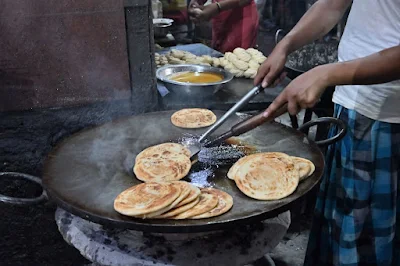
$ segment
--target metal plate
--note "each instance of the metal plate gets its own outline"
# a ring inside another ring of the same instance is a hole
[[[226,214],[211,219],[178,221],[168,220],[143,220],[126,217],[113,210],[113,201],[118,194],[129,187],[141,183],[135,177],[132,171],[135,156],[146,147],[157,144],[170,141],[176,141],[186,134],[200,135],[205,129],[190,130],[177,128],[170,123],[171,111],[139,115],[116,121],[77,133],[60,143],[49,155],[46,161],[43,180],[43,184],[50,197],[63,208],[78,216],[101,224],[152,232],[196,232],[217,230],[222,229],[242,223],[250,223],[272,217],[288,209],[291,204],[305,194],[317,184],[322,174],[324,163],[322,154],[318,147],[301,133],[278,123],[272,123],[264,125],[240,137],[246,143],[254,146],[260,151],[278,151],[309,159],[315,164],[316,170],[312,176],[300,184],[295,192],[285,199],[274,201],[260,201],[249,198],[237,189],[236,184],[225,176],[230,166],[213,169],[214,175],[205,179],[201,173],[191,173],[185,180],[212,186],[227,192],[233,196],[234,202],[233,208]],[[245,117],[241,115],[235,115],[224,124],[215,134],[221,133]],[[219,118],[224,112],[214,111]]]

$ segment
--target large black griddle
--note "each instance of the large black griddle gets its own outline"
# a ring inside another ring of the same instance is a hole
[[[74,214],[86,219],[100,224],[151,232],[178,233],[187,232],[198,232],[225,229],[239,224],[250,223],[273,217],[288,209],[290,205],[311,190],[320,180],[324,166],[323,156],[317,145],[311,141],[302,133],[278,123],[271,123],[265,124],[239,137],[244,142],[255,147],[258,151],[278,151],[309,159],[315,164],[316,170],[312,176],[300,184],[295,192],[285,199],[274,201],[260,201],[249,198],[237,189],[235,183],[227,178],[226,174],[230,166],[223,166],[215,170],[214,175],[203,182],[206,185],[212,186],[227,192],[234,198],[233,208],[226,214],[213,218],[201,220],[185,220],[181,221],[167,220],[144,220],[127,217],[119,214],[113,208],[113,201],[118,194],[129,187],[141,183],[135,177],[132,171],[135,157],[138,153],[149,146],[171,141],[177,141],[187,134],[201,135],[206,129],[189,130],[177,128],[171,124],[170,119],[173,111],[142,114],[113,122],[77,133],[60,143],[49,155],[46,161],[43,179],[43,184],[49,196],[61,207]],[[226,131],[234,124],[245,118],[238,114],[232,117],[215,132],[215,136]],[[219,118],[224,114],[220,111],[214,111]]]

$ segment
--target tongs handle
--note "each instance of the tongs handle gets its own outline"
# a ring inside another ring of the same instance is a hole
[[[235,125],[231,128],[231,132],[232,136],[238,136],[247,132],[267,122],[273,121],[275,118],[287,112],[288,105],[286,103],[273,113],[270,115],[266,117],[263,116],[263,113],[253,116]]]
[[[244,106],[253,98],[265,89],[260,85],[255,86],[252,90],[251,90],[243,97],[230,109],[211,127],[199,138],[199,142],[203,142],[206,138],[216,130],[230,117],[236,112],[238,111]]]

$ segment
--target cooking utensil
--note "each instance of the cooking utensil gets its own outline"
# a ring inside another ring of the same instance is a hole
[[[213,125],[199,138],[199,142],[202,142],[217,129],[231,116],[236,112],[240,110],[244,106],[249,103],[249,101],[265,89],[260,85],[257,85],[259,86],[256,86],[252,89],[243,97],[231,108]]]
[[[162,38],[166,37],[169,32],[169,28],[170,28],[173,22],[173,20],[171,19],[160,18],[157,18],[153,19],[153,24],[154,36],[157,38]]]
[[[285,104],[281,107],[271,115],[265,118],[262,113],[253,116],[231,127],[230,130],[222,134],[216,138],[204,144],[205,147],[211,147],[219,144],[231,137],[238,136],[243,134],[265,123],[272,121],[277,117],[287,112],[287,104]]]
[[[228,119],[238,111],[242,109],[249,101],[265,89],[261,85],[257,85],[251,90],[243,97],[231,108],[219,119],[203,134],[199,137],[198,141],[192,141],[188,147],[191,152],[191,162],[197,162],[197,156],[200,151],[203,147],[202,142],[206,141],[209,136],[214,132]],[[210,147],[213,145],[207,145]]]
[[[199,99],[208,97],[214,94],[218,90],[225,84],[229,82],[233,79],[233,75],[224,69],[201,65],[182,64],[180,65],[170,65],[159,68],[156,72],[157,79],[161,81],[170,92],[178,95],[184,99]],[[180,73],[183,72],[196,72],[200,73],[204,72],[215,73],[223,76],[222,80],[218,82],[206,83],[190,83],[178,82],[170,79],[169,77],[174,74]]]
[[[76,133],[63,141],[49,154],[44,167],[43,185],[50,198],[62,208],[85,219],[104,225],[153,232],[197,232],[224,229],[238,225],[251,223],[273,217],[284,211],[289,209],[292,204],[303,196],[317,184],[322,174],[324,166],[323,156],[318,146],[301,132],[275,122],[264,124],[253,130],[240,136],[238,139],[260,152],[284,152],[291,155],[306,158],[312,161],[316,167],[314,174],[300,184],[293,194],[281,200],[275,201],[259,201],[249,198],[239,191],[234,182],[225,177],[230,165],[211,168],[199,163],[195,165],[185,180],[200,186],[211,186],[227,192],[233,197],[234,203],[233,208],[224,215],[204,220],[185,220],[181,221],[163,220],[149,220],[135,219],[121,215],[113,210],[113,201],[120,192],[134,185],[141,183],[134,175],[132,169],[136,155],[144,149],[150,146],[171,141],[183,143],[184,135],[190,133],[189,137],[198,136],[203,133],[203,129],[197,129],[189,130],[176,127],[169,120],[174,111],[142,114],[112,122]],[[236,114],[228,119],[214,134],[218,135],[228,130],[233,125],[244,119],[248,115]],[[218,118],[223,116],[224,112],[214,111]]]

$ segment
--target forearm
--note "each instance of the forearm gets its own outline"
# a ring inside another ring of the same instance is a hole
[[[363,58],[351,61],[343,62],[322,66],[320,67],[326,67],[327,78],[327,82],[330,86],[341,85],[367,85],[384,83],[400,79],[400,46],[397,46],[390,48]]]
[[[285,37],[278,45],[277,47],[283,50],[286,54],[288,54],[317,39],[325,35],[338,23],[352,2],[351,0],[319,0],[310,8],[297,24]]]

